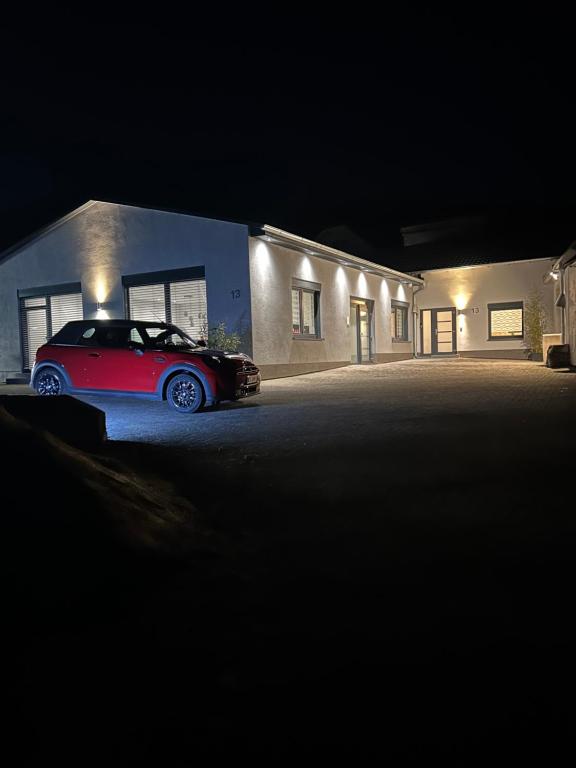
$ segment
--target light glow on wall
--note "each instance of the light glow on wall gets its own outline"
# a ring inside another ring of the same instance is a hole
[[[463,310],[467,307],[470,297],[469,295],[461,291],[456,294],[452,294],[452,299],[457,310]]]
[[[380,289],[380,295],[383,306],[388,307],[390,297],[390,293],[388,284],[386,280],[382,278]]]
[[[340,289],[346,288],[347,284],[347,277],[344,269],[340,265],[336,271],[336,283]]]
[[[308,256],[303,256],[301,263],[301,271],[302,279],[310,281],[314,280],[313,279],[313,269],[312,264]]]
[[[407,302],[407,299],[405,289],[403,284],[399,284],[397,292],[397,299],[400,301]]]
[[[260,276],[268,275],[270,273],[271,263],[271,258],[268,246],[263,241],[259,241],[256,246],[254,254],[254,264]]]
[[[109,287],[107,281],[103,275],[98,275],[95,280],[95,297],[98,304],[105,302],[109,294]]]
[[[363,298],[367,298],[367,294],[368,290],[367,282],[364,273],[360,272],[358,278],[358,293],[359,297]]]

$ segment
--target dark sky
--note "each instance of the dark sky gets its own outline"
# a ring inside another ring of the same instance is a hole
[[[479,8],[462,14],[410,11],[354,20],[348,17],[312,22],[306,15],[278,20],[259,14],[235,22],[223,8],[219,18],[136,23],[108,20],[103,10],[68,26],[5,26],[1,33],[2,110],[0,154],[0,247],[91,197],[170,207],[218,217],[267,222],[313,237],[325,228],[345,223],[375,244],[394,244],[399,226],[450,215],[507,210],[524,211],[531,220],[560,211],[566,218],[576,206],[576,173],[573,34],[568,19],[526,13],[517,17],[489,16]]]

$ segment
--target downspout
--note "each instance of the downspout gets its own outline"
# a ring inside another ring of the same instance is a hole
[[[560,298],[562,298],[561,311],[561,344],[566,344],[566,313],[567,311],[565,293],[565,267],[561,267],[560,272]]]
[[[415,299],[416,293],[425,288],[425,284],[419,284],[413,287],[412,297],[413,315],[413,357],[416,358],[417,356],[417,336],[419,328],[418,318],[419,312],[416,306]]]

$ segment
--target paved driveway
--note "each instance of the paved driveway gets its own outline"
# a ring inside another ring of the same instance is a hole
[[[452,359],[444,361],[415,360],[381,365],[353,366],[326,372],[263,382],[261,396],[190,416],[172,413],[165,404],[126,398],[87,397],[83,399],[106,411],[109,435],[112,440],[140,441],[171,446],[240,448],[245,451],[279,450],[288,451],[308,446],[357,445],[365,440],[378,439],[385,433],[410,434],[441,430],[455,417],[477,421],[484,417],[541,414],[569,409],[576,396],[576,375],[552,371],[538,364],[519,361],[477,361]]]

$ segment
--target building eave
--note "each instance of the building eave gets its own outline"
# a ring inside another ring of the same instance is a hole
[[[251,229],[251,237],[278,245],[303,253],[321,258],[338,264],[356,269],[366,273],[378,275],[401,283],[413,285],[424,285],[424,280],[413,275],[407,274],[361,258],[345,252],[265,224]]]

